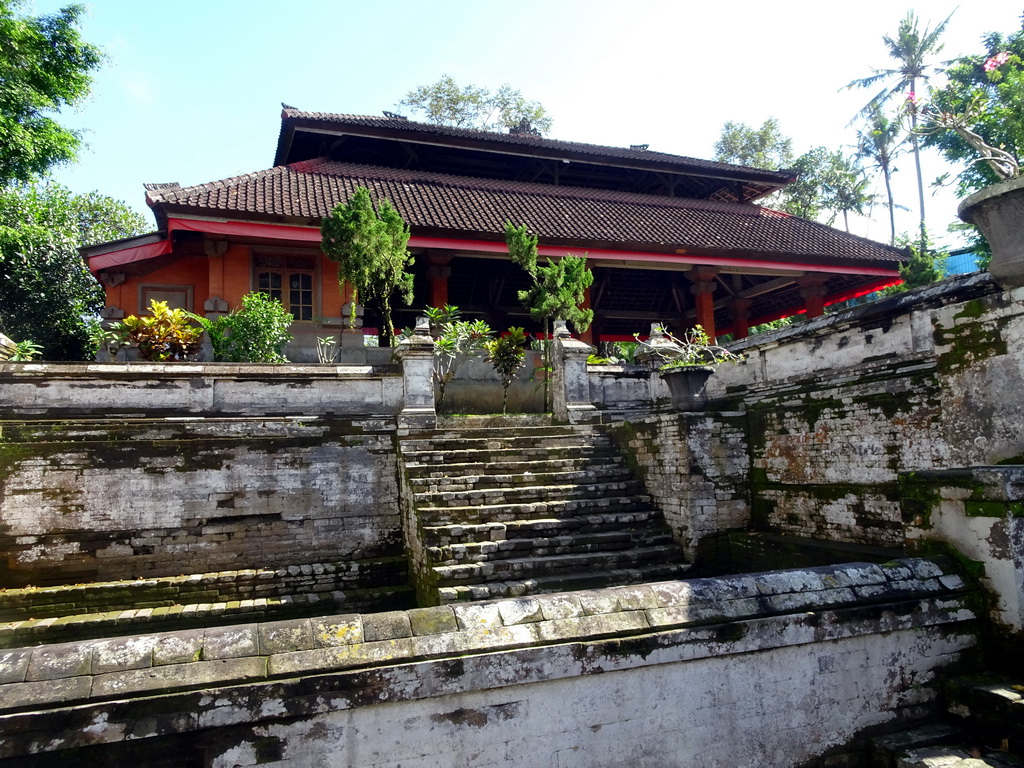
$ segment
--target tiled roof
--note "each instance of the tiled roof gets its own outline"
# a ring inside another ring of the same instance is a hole
[[[327,215],[336,204],[348,200],[358,186],[367,187],[375,199],[389,198],[413,230],[440,230],[456,235],[503,239],[505,222],[526,223],[543,241],[670,252],[680,249],[707,249],[811,257],[852,262],[897,262],[903,254],[882,244],[755,205],[496,180],[348,164],[318,158],[193,187],[150,190],[149,197],[155,207],[171,211],[240,217],[315,220]]]
[[[529,134],[514,134],[444,126],[399,118],[307,112],[285,107],[282,113],[282,137],[286,134],[290,126],[300,123],[336,127],[340,134],[346,129],[366,129],[423,138],[442,137],[493,146],[500,151],[529,153],[540,148],[548,153],[561,152],[576,156],[590,156],[594,162],[617,164],[613,161],[653,163],[675,166],[675,170],[739,179],[760,180],[780,187],[793,179],[794,172],[766,170],[635,148],[624,148],[551,139]],[[278,162],[284,161],[279,155]]]

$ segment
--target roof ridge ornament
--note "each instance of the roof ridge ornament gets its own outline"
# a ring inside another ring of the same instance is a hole
[[[511,135],[531,135],[540,137],[541,133],[539,129],[534,128],[528,118],[523,117],[516,125],[509,128],[508,133]]]
[[[408,117],[405,116],[398,113],[392,112],[387,110],[383,110],[383,115],[386,117],[399,120],[408,121]]]

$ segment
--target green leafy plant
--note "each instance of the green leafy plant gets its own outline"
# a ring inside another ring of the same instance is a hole
[[[215,362],[272,363],[289,362],[282,352],[284,345],[293,338],[289,330],[294,315],[286,312],[280,301],[261,292],[253,292],[243,296],[240,307],[231,313],[212,319],[190,314],[206,331],[210,340]]]
[[[507,413],[507,398],[508,390],[515,375],[525,364],[526,347],[528,340],[522,327],[510,327],[507,333],[497,338],[489,339],[482,344],[486,352],[486,359],[501,377],[503,390],[503,402],[502,413]]]
[[[718,345],[712,344],[709,336],[701,325],[695,325],[680,338],[673,336],[662,326],[653,326],[651,338],[647,341],[640,340],[636,334],[637,341],[656,362],[659,370],[663,371],[678,368],[698,366],[714,366],[724,362],[737,362],[741,357]]]
[[[398,212],[387,199],[382,199],[375,209],[367,188],[359,187],[348,203],[337,205],[329,216],[324,218],[321,226],[322,248],[325,255],[338,263],[338,273],[343,295],[346,281],[352,286],[352,320],[354,324],[357,303],[376,299],[382,312],[389,340],[393,345],[395,340],[391,306],[392,296],[397,293],[406,305],[411,304],[413,293],[413,275],[407,271],[414,262],[406,247],[410,236],[409,229]]]
[[[435,341],[433,365],[433,376],[439,387],[438,408],[443,404],[446,388],[449,382],[453,380],[464,365],[476,352],[484,348],[485,342],[491,338],[492,331],[486,322],[481,320],[471,321],[462,320],[460,310],[451,304],[438,308],[428,307],[425,312],[430,322],[432,335]]]
[[[317,337],[317,355],[319,364],[328,364],[333,363],[337,355],[338,349],[338,342],[334,336],[328,336],[324,337]]]
[[[15,343],[15,350],[10,359],[11,362],[28,362],[38,358],[42,351],[42,347],[31,340],[25,340]]]
[[[152,362],[182,361],[198,353],[203,329],[192,324],[195,316],[180,308],[170,309],[167,302],[152,300],[150,306],[150,315],[141,317],[133,315],[127,317],[113,328],[114,332],[131,344],[138,348],[140,359]]]

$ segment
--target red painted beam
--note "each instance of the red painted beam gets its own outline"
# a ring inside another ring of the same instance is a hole
[[[891,281],[898,279],[898,269],[858,266],[809,264],[763,259],[747,259],[735,257],[691,256],[650,252],[601,249],[568,251],[565,247],[541,245],[537,251],[543,256],[585,255],[596,264],[606,261],[633,262],[673,265],[712,265],[724,267],[751,267],[769,270],[815,271],[831,273],[885,277]],[[218,220],[170,218],[168,222],[168,235],[177,230],[278,240],[319,243],[321,239],[319,228],[266,223]],[[503,242],[448,238],[413,236],[409,242],[410,247],[502,254],[507,253],[507,247]],[[103,268],[145,259],[159,254],[146,255],[143,250],[151,246],[138,246],[93,257],[89,263],[93,271]],[[170,252],[169,246],[162,253]]]

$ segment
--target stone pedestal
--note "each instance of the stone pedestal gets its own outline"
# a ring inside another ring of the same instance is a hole
[[[555,320],[552,355],[554,371],[553,384],[553,415],[555,420],[572,424],[592,422],[598,415],[598,411],[591,401],[587,368],[587,358],[595,350],[585,343],[573,338],[569,332],[564,320]]]
[[[417,318],[413,335],[399,343],[395,355],[402,364],[404,388],[404,396],[403,407],[398,417],[398,427],[405,429],[433,429],[436,425],[436,413],[434,397],[433,369],[434,341],[430,335],[428,318],[422,316]]]

